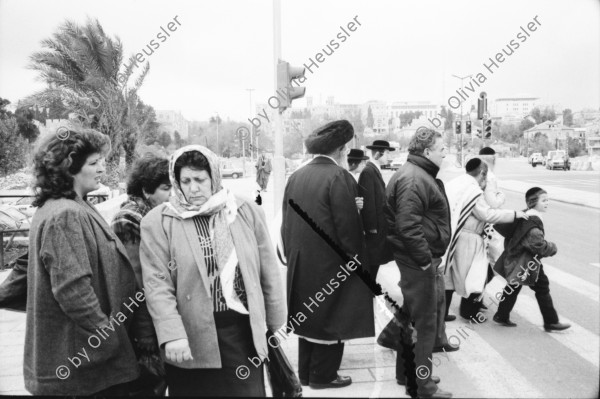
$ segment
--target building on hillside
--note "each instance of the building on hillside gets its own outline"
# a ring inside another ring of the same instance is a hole
[[[540,99],[536,97],[514,96],[516,97],[499,98],[495,99],[492,107],[490,107],[488,103],[488,108],[491,112],[493,116],[510,119],[521,119],[530,114],[531,111],[540,104]]]
[[[157,121],[160,125],[159,130],[161,132],[166,131],[174,140],[174,132],[178,131],[181,138],[187,140],[189,136],[189,125],[188,121],[184,118],[180,111],[166,110],[156,110]]]
[[[559,119],[559,121],[545,121],[529,129],[524,132],[524,140],[534,140],[538,133],[546,136],[551,143],[558,149],[563,149],[567,148],[567,139],[570,138],[586,140],[586,129],[564,126]]]

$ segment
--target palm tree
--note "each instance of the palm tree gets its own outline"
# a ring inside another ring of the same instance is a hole
[[[105,33],[98,20],[89,19],[83,26],[69,20],[65,21],[51,37],[41,41],[42,46],[48,50],[34,53],[30,58],[31,62],[29,68],[38,71],[41,79],[47,83],[47,87],[25,99],[25,103],[46,106],[59,100],[70,113],[74,113],[83,125],[95,128],[111,138],[112,150],[107,160],[108,170],[111,182],[118,181],[118,168],[121,148],[126,149],[126,157],[131,163],[139,130],[136,118],[137,93],[149,70],[149,63],[145,63],[132,85],[128,85],[137,64],[132,55],[129,60],[129,65],[120,73],[123,57],[122,43],[118,37],[112,38]]]

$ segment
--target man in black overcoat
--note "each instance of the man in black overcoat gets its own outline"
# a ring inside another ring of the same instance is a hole
[[[359,197],[363,197],[363,208],[361,212],[362,220],[366,236],[367,254],[371,278],[375,280],[379,268],[381,264],[386,263],[384,259],[387,235],[387,224],[384,210],[386,206],[386,190],[384,181],[381,172],[381,166],[387,164],[390,151],[395,151],[395,149],[389,146],[389,142],[382,140],[375,140],[371,146],[365,147],[371,150],[371,159],[367,161],[366,165],[360,175],[358,182]]]
[[[342,120],[329,123],[316,130],[306,139],[305,144],[308,152],[316,155],[312,161],[291,175],[285,189],[282,213],[282,239],[288,268],[287,275],[288,325],[299,337],[299,375],[301,383],[314,389],[344,387],[352,382],[350,377],[344,377],[337,374],[342,358],[345,340],[374,336],[373,293],[353,271],[364,262],[364,234],[360,216],[355,199],[358,195],[355,180],[347,170],[342,167],[346,162],[346,144],[354,135],[353,127],[348,121]],[[293,200],[347,255],[355,260],[347,263],[290,207],[289,200]]]

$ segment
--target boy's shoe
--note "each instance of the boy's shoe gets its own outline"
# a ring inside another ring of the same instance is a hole
[[[560,331],[565,330],[571,327],[571,325],[567,323],[562,323],[558,322],[560,323],[548,324],[544,324],[544,327],[545,331],[549,332],[556,331]]]
[[[505,320],[500,318],[496,313],[493,317],[493,319],[495,322],[507,327],[515,327],[518,325],[509,319],[507,319]]]

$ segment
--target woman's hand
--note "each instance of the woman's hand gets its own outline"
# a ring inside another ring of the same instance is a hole
[[[361,210],[363,209],[364,201],[362,197],[355,197],[356,204],[358,209]]]
[[[166,358],[171,361],[179,363],[189,360],[193,360],[189,346],[188,339],[179,339],[172,341],[168,342],[165,346]]]
[[[515,214],[515,218],[519,218],[527,220],[529,219],[529,217],[525,212],[521,211],[516,211]]]

